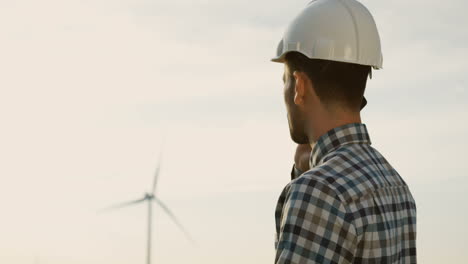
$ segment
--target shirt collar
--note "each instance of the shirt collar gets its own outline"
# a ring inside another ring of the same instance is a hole
[[[351,144],[371,144],[371,142],[365,125],[361,123],[353,123],[337,127],[320,136],[313,148],[311,154],[310,161],[310,169],[320,164],[322,160],[326,155],[344,145]]]

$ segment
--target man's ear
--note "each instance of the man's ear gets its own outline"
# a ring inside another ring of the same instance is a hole
[[[294,70],[293,75],[293,76],[295,80],[294,95],[294,103],[299,106],[300,106],[304,105],[305,101],[306,84],[305,75],[303,72],[295,71]]]

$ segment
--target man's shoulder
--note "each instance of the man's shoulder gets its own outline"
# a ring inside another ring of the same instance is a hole
[[[313,168],[303,173],[298,177],[292,180],[283,190],[282,195],[284,199],[286,195],[293,193],[298,193],[297,195],[316,193],[326,193],[326,195],[335,196],[344,204],[349,204],[369,195],[381,188],[392,186],[406,186],[405,182],[385,158],[375,149],[369,145],[353,144],[349,144],[339,148],[325,156],[320,164]]]
[[[319,177],[311,175],[312,171],[308,171],[290,182],[284,187],[277,204],[276,215],[278,220],[282,218],[286,211],[293,214],[309,213],[312,211],[320,210],[333,211],[336,215],[339,210],[341,215],[345,210],[341,201],[336,192],[331,185],[324,181]]]
[[[338,154],[324,163],[304,173],[299,177],[290,183],[290,185],[296,185],[296,188],[301,189],[307,189],[310,191],[317,189],[323,192],[332,193],[344,204],[350,203],[370,193],[379,188],[378,183],[371,180],[377,176],[377,173],[366,168],[361,164],[361,167],[357,166],[356,163],[346,163]]]
[[[333,173],[330,171],[324,166],[317,166],[301,174],[301,175],[290,182],[289,185],[297,185],[295,186],[305,185],[311,187],[313,187],[319,185],[329,186],[329,182],[330,181],[326,180],[333,176]]]
[[[282,204],[287,200],[291,200],[302,199],[312,196],[320,197],[329,196],[338,197],[334,186],[329,184],[324,176],[319,168],[318,167],[305,172],[298,177],[292,180],[284,187],[279,199],[279,203]]]
[[[289,194],[294,198],[298,196],[306,196],[323,197],[327,196],[332,198],[341,200],[339,196],[340,196],[340,191],[335,184],[332,183],[335,181],[333,174],[328,171],[323,167],[319,166],[309,170],[305,172],[301,175],[293,180],[285,187],[283,191],[284,195]]]

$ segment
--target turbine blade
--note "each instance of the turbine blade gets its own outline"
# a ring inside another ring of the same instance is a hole
[[[115,210],[121,208],[126,207],[131,205],[140,203],[146,200],[148,198],[144,197],[143,198],[136,200],[125,202],[108,207],[102,209],[98,211],[99,213],[109,211]]]
[[[190,234],[188,232],[182,225],[176,217],[172,212],[161,200],[156,197],[154,197],[154,201],[160,206],[171,219],[178,227],[184,234],[189,241],[193,244],[195,244],[195,242],[192,238]]]
[[[162,149],[159,156],[159,159],[156,171],[154,176],[152,188],[152,194],[155,194],[156,189],[159,176],[160,168],[161,168],[162,156]]]

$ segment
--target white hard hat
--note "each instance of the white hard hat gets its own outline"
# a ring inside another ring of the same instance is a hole
[[[277,48],[277,56],[271,60],[277,62],[284,62],[285,55],[289,52],[295,51],[303,54],[311,59],[319,59],[359,64],[371,66],[375,69],[381,69],[383,61],[379,36],[375,22],[369,11],[360,3],[354,0],[314,0],[308,4],[304,10],[291,22]]]

